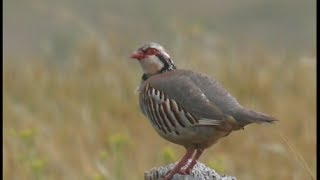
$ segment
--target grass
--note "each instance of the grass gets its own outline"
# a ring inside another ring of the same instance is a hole
[[[28,58],[23,61],[13,57],[5,57],[3,79],[4,144],[3,151],[4,179],[90,179],[94,180],[107,179],[142,179],[144,171],[156,166],[160,166],[177,160],[184,154],[184,149],[166,141],[157,135],[139,109],[135,90],[140,81],[141,71],[137,63],[127,58],[128,54],[107,54],[107,57],[101,58],[95,42],[80,44],[67,61],[56,64],[48,61],[46,57]],[[212,55],[210,49],[184,46],[181,50],[187,54],[171,53],[178,67],[205,73],[214,77],[230,91],[243,105],[272,115],[281,120],[272,126],[258,125],[249,126],[243,131],[234,132],[206,151],[200,159],[203,163],[217,168],[223,173],[233,175],[241,179],[310,179],[310,175],[316,177],[316,125],[315,58],[305,59],[287,54],[279,56],[254,48],[245,53],[225,51]],[[286,143],[279,132],[286,138]]]

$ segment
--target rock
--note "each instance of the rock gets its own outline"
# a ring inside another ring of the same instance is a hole
[[[205,166],[204,164],[197,162],[197,163],[194,167],[191,174],[189,175],[183,175],[177,174],[173,176],[172,180],[238,180],[234,177],[225,175],[221,175],[219,174],[214,170],[210,168]],[[162,167],[158,167],[152,168],[148,173],[147,171],[144,175],[144,180],[160,180],[174,167],[176,163],[173,163]]]

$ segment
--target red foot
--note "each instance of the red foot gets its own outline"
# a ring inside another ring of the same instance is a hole
[[[183,170],[185,174],[191,175],[189,174],[191,174],[194,167],[197,162],[196,161],[192,161],[187,168]]]
[[[181,169],[176,172],[175,173],[171,171],[164,177],[164,180],[168,180],[172,179],[172,177],[176,174],[187,175],[187,172],[183,169],[182,171]]]
[[[192,173],[192,169],[184,169],[180,171],[182,172],[181,173],[185,175],[190,175]]]
[[[193,154],[195,150],[194,148],[189,148],[184,156],[174,167],[164,178],[164,180],[168,180],[172,179],[173,176],[178,173],[179,174],[185,174],[185,172],[180,169],[184,166],[185,166],[188,161],[188,160]]]

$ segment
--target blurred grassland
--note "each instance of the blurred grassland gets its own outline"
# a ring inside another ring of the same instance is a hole
[[[163,45],[172,57],[178,68],[189,69],[210,75],[216,79],[237,98],[242,105],[276,116],[280,121],[273,125],[253,125],[246,127],[245,131],[234,132],[206,151],[199,160],[219,172],[234,176],[241,180],[270,179],[292,180],[309,179],[316,174],[316,57],[315,49],[316,28],[316,0],[262,0],[197,1],[189,0],[180,1],[164,0],[159,1],[139,0],[116,0],[98,1],[60,0],[56,1],[44,0],[4,0],[4,26],[3,111],[3,151],[4,179],[11,180],[29,179],[102,180],[142,179],[145,171],[180,159],[184,152],[183,148],[172,144],[160,138],[140,111],[135,91],[139,84],[142,72],[137,62],[128,58],[131,52],[147,41],[155,41]]]
[[[183,148],[169,143],[158,136],[138,108],[136,89],[140,81],[141,71],[137,62],[128,58],[128,54],[109,53],[102,58],[99,52],[99,43],[91,41],[79,44],[68,61],[58,63],[49,61],[44,57],[32,58],[20,61],[12,57],[5,57],[3,77],[4,85],[3,99],[4,171],[4,179],[91,179],[95,180],[106,179],[142,179],[145,170],[178,160],[184,152]],[[273,115],[280,120],[276,125],[250,125],[243,131],[234,132],[206,151],[199,160],[223,173],[233,175],[241,179],[310,179],[310,173],[315,177],[316,167],[316,125],[315,58],[294,57],[289,54],[273,55],[254,46],[249,52],[241,53],[223,51],[213,56],[210,49],[205,52],[199,48],[180,49],[186,54],[181,54],[168,50],[179,68],[191,69],[214,77],[237,98],[240,103],[248,107]],[[288,147],[279,134],[280,131],[293,147],[294,152]],[[304,161],[296,157],[302,155],[310,172],[306,171]]]

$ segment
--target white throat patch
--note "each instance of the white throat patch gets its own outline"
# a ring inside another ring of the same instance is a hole
[[[142,59],[139,61],[145,74],[154,74],[159,72],[164,66],[163,62],[156,56],[154,55],[150,55],[152,56],[148,56],[148,58],[144,59]]]

